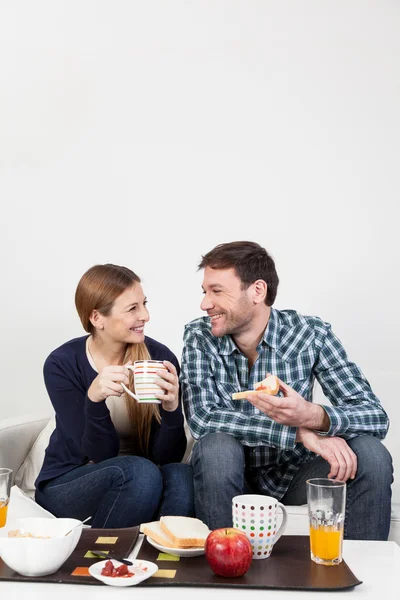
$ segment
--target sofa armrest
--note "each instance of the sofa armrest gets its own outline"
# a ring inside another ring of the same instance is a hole
[[[39,434],[49,422],[50,416],[25,415],[21,417],[6,419],[0,421],[0,466],[13,469],[13,473],[12,482],[16,473],[28,454]]]

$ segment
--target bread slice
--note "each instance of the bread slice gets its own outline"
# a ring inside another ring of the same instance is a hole
[[[274,375],[270,375],[262,381],[256,384],[256,389],[232,394],[232,399],[237,400],[246,399],[249,395],[253,395],[262,392],[266,393],[270,395],[276,395],[279,390],[279,382],[278,378]]]
[[[253,390],[249,390],[247,391],[235,393],[232,394],[232,399],[235,400],[243,400],[247,398],[252,395],[254,395],[260,393],[259,391]]]
[[[152,522],[141,524],[140,528],[140,532],[148,536],[152,539],[159,544],[163,546],[172,548],[174,547],[178,547],[164,532],[160,526],[160,521],[155,521],[157,522]]]
[[[160,518],[160,525],[162,530],[173,542],[175,547],[177,546],[181,548],[194,547],[204,547],[206,539],[210,532],[209,528],[200,520],[195,518],[174,516],[165,516]]]

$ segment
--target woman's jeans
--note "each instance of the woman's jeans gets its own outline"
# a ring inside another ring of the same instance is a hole
[[[146,458],[131,456],[122,456],[106,460],[96,464],[91,463],[74,469],[39,486],[35,496],[36,502],[56,516],[84,519],[92,515],[91,526],[97,528],[120,528],[134,526],[157,519],[163,515],[194,516],[194,501],[192,469],[190,465],[179,463],[173,463],[158,467]]]
[[[196,516],[207,524],[210,529],[232,527],[232,497],[246,493],[255,493],[267,495],[265,491],[254,489],[250,490],[245,479],[245,459],[244,448],[236,438],[224,433],[211,433],[198,440],[194,446],[191,461],[194,477]],[[369,540],[387,540],[390,526],[391,508],[391,485],[393,481],[393,470],[391,457],[388,451],[378,439],[372,436],[364,435],[346,441],[358,458],[357,474],[354,480],[348,480],[344,537],[348,539]],[[328,476],[330,465],[321,457],[317,456],[304,463],[299,469],[282,499],[282,503],[288,505],[301,505],[307,503],[306,492],[306,479]]]

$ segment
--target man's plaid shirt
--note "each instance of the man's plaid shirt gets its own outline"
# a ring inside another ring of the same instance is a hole
[[[329,324],[316,317],[303,316],[293,310],[281,311],[272,308],[267,328],[257,348],[258,357],[249,374],[247,359],[239,350],[229,335],[219,338],[212,336],[209,318],[199,318],[186,325],[180,379],[187,420],[193,437],[197,439],[213,432],[224,432],[235,437],[246,447],[246,476],[250,483],[262,492],[280,499],[284,496],[300,464],[315,455],[295,440],[297,428],[278,424],[247,401],[233,401],[231,397],[234,392],[251,389],[269,373],[276,375],[294,389],[305,399],[311,402],[314,382],[316,378],[332,406],[323,406],[330,418],[330,429],[325,435],[341,437],[345,439],[367,434],[383,439],[387,433],[389,420],[379,401],[357,365],[349,361],[340,341],[333,333]]]

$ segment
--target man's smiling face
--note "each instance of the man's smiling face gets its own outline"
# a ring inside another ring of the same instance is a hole
[[[225,269],[213,269],[207,266],[204,271],[203,286],[204,298],[200,306],[203,311],[206,311],[211,320],[212,334],[217,337],[221,337],[225,335],[239,335],[250,329],[254,314],[254,307],[251,297],[253,285],[243,290],[241,281],[233,268]]]

